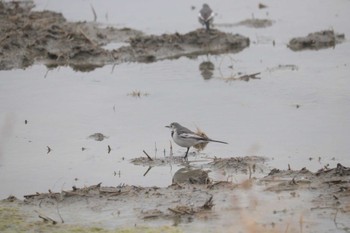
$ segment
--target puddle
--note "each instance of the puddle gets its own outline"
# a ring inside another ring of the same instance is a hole
[[[252,174],[254,179],[266,176],[270,168],[299,170],[304,167],[314,172],[323,167],[336,167],[337,162],[349,167],[350,97],[349,30],[348,26],[349,2],[336,3],[313,0],[307,4],[301,1],[269,3],[267,8],[259,9],[258,5],[239,0],[233,6],[227,2],[215,1],[209,5],[218,13],[214,23],[221,25],[236,23],[253,17],[270,19],[274,22],[270,27],[257,29],[245,27],[219,27],[215,29],[248,36],[252,43],[240,53],[160,61],[149,64],[128,63],[104,66],[89,72],[77,72],[68,67],[63,67],[49,69],[42,65],[35,65],[23,70],[0,71],[0,200],[13,194],[21,199],[23,195],[39,192],[70,190],[72,186],[81,187],[93,185],[102,182],[103,186],[131,185],[146,187],[169,187],[174,174],[185,165],[171,160],[161,167],[148,164],[132,164],[130,160],[142,157],[146,159],[144,151],[152,158],[161,159],[170,156],[170,131],[164,127],[172,122],[178,122],[192,130],[199,126],[209,137],[229,142],[229,145],[210,144],[198,154],[191,148],[188,161],[198,169],[215,158],[228,159],[232,157],[259,156],[266,158],[264,172]],[[226,209],[224,201],[214,208],[216,226],[209,224],[208,231],[217,229],[219,225],[231,231],[234,220],[244,232],[266,229],[275,230],[276,223],[285,232],[299,232],[291,226],[308,224],[309,229],[326,229],[332,232],[342,228],[333,225],[334,209],[305,210],[303,205],[319,194],[303,191],[297,192],[271,193],[261,192],[261,186],[254,186],[248,191],[243,188],[225,199],[231,203],[231,207]],[[186,33],[200,27],[196,17],[202,3],[182,1],[167,3],[158,0],[154,0],[141,7],[138,1],[133,0],[122,4],[112,1],[104,1],[98,4],[91,3],[96,12],[98,22],[119,27],[130,27],[148,34]],[[292,52],[287,46],[290,39],[317,31],[330,29],[345,34],[345,42],[332,48],[315,51]],[[36,10],[55,10],[62,13],[69,20],[93,20],[93,15],[90,4],[85,1],[53,1],[37,0]],[[212,181],[229,181],[239,185],[250,177],[246,171],[222,170],[205,166]],[[163,221],[167,224],[178,225],[185,231],[201,231],[207,219],[204,214],[202,219],[190,218],[186,221]],[[187,150],[172,143],[173,156],[181,158]],[[265,216],[267,204],[274,200],[274,209]],[[135,222],[135,216],[129,222],[127,213],[122,219],[131,227]],[[88,138],[96,133],[103,134],[103,140]],[[114,226],[109,219],[100,225]],[[155,225],[160,222],[144,221],[145,225]],[[345,216],[344,212],[339,212],[339,222]],[[152,9],[163,9],[156,15]],[[103,217],[110,216],[108,210]],[[251,223],[260,222],[259,227]],[[262,225],[268,228],[258,228]]]

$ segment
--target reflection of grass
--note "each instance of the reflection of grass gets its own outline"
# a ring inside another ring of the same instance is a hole
[[[51,223],[46,223],[40,220],[36,221],[27,221],[25,215],[20,212],[20,210],[14,207],[6,207],[0,206],[0,232],[4,233],[23,232],[34,232],[73,233],[98,233],[141,233],[145,232],[150,233],[152,232],[159,233],[163,232],[168,233],[178,233],[183,232],[178,229],[174,227],[167,226],[157,227],[142,227],[126,228],[110,230],[99,227],[93,226],[90,227],[84,226],[63,224],[59,223],[55,225],[49,224]]]
[[[142,92],[138,90],[136,90],[132,91],[132,92],[127,94],[128,96],[137,97],[147,96],[150,95],[146,92]]]

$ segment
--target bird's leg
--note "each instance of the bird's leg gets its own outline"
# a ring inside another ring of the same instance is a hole
[[[187,158],[190,147],[188,147],[185,155],[184,158],[185,160]]]
[[[206,30],[209,31],[210,30],[209,26],[210,28],[209,21],[207,21],[206,23],[205,21]]]

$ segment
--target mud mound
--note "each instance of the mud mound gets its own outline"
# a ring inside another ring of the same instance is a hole
[[[300,37],[291,39],[288,45],[289,48],[294,51],[298,51],[306,49],[310,49],[315,50],[326,48],[333,47],[337,44],[342,42],[345,38],[345,34],[336,34],[334,31],[330,30],[324,30],[326,31],[317,32],[308,34],[306,37]]]
[[[19,68],[25,68],[31,65],[36,61],[41,62],[49,67],[64,66],[71,66],[74,70],[87,71],[112,63],[117,64],[125,62],[151,62],[164,59],[171,59],[183,56],[193,57],[210,53],[214,54],[230,52],[237,52],[249,46],[249,39],[243,36],[224,33],[217,30],[212,30],[208,32],[204,30],[196,30],[183,35],[177,33],[171,34],[145,36],[139,31],[127,28],[117,29],[111,27],[101,28],[95,23],[80,22],[74,23],[66,21],[62,14],[49,11],[36,12],[31,9],[35,6],[31,0],[24,2],[0,2],[0,30],[1,34],[0,41],[0,70]],[[130,43],[130,46],[125,46],[115,50],[106,50],[102,46],[112,42],[119,42]]]
[[[181,34],[177,33],[173,34],[164,34],[159,36],[155,35],[134,37],[130,41],[130,46],[124,47],[113,52],[114,57],[119,60],[128,60],[142,62],[153,62],[158,60],[179,58],[180,56],[194,57],[205,54],[218,54],[232,52],[238,52],[249,46],[249,38],[236,34],[235,35],[223,32],[213,29],[209,31],[209,32],[203,29],[197,29],[199,30],[192,31],[186,34]]]

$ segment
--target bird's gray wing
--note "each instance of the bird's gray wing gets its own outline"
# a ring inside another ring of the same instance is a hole
[[[195,133],[187,128],[180,125],[179,125],[177,129],[178,134],[183,134],[184,133],[191,134],[195,134]]]
[[[192,133],[184,133],[178,134],[178,136],[184,139],[193,139],[197,140],[206,141],[206,139],[202,137],[191,132]]]

